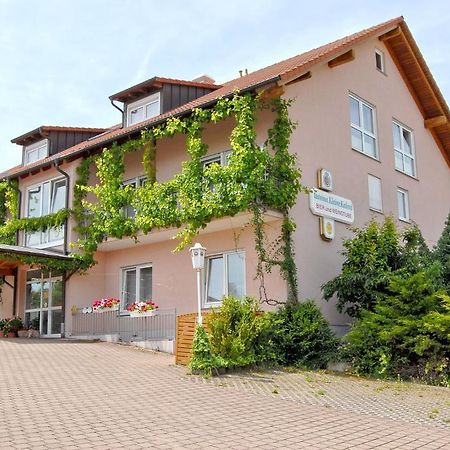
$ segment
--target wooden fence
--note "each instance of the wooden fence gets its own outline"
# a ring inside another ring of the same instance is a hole
[[[197,313],[190,313],[188,314],[180,315],[177,317],[176,336],[176,364],[183,365],[187,365],[191,357],[193,340],[197,318]],[[208,329],[205,322],[205,317],[210,313],[203,313],[203,324],[206,330]]]

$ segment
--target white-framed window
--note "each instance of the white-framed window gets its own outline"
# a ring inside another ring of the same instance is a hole
[[[45,139],[30,145],[24,148],[24,152],[23,165],[27,165],[45,158],[48,156],[48,141],[49,140]]]
[[[201,159],[203,166],[204,169],[208,167],[214,163],[216,163],[220,165],[228,165],[230,154],[231,156],[231,150],[227,150],[222,152],[207,156],[206,156]]]
[[[397,188],[398,215],[399,219],[403,221],[410,222],[409,198],[408,191],[405,190],[401,188]]]
[[[222,152],[211,155],[206,156],[201,159],[201,161],[203,165],[203,170],[204,170],[213,164],[218,164],[224,166],[228,165],[229,161],[229,158],[231,154],[231,150],[227,150]],[[209,186],[212,192],[216,192],[216,189],[213,183],[211,182]]]
[[[161,113],[160,100],[160,93],[158,92],[138,101],[132,103],[127,106],[127,126],[129,126],[159,115]]]
[[[413,131],[396,121],[393,121],[393,136],[395,159],[395,168],[404,173],[413,177],[416,177],[416,169],[414,149]]]
[[[375,107],[355,96],[351,94],[349,97],[349,101],[351,124],[351,144],[353,149],[373,158],[378,159],[378,155],[376,131],[376,126]]]
[[[40,217],[57,212],[66,207],[66,181],[65,177],[46,181],[28,188],[26,194],[26,217]],[[63,228],[51,228],[44,231],[28,232],[25,235],[25,245],[32,247],[45,247],[63,244],[64,232]]]
[[[383,73],[385,73],[385,58],[384,54],[381,50],[377,49],[375,49],[375,58],[376,68]]]
[[[121,310],[126,311],[128,306],[129,306],[136,301],[144,301],[152,299],[152,264],[149,263],[143,264],[121,268]]]
[[[381,179],[369,174],[368,177],[368,181],[369,203],[369,207],[370,209],[378,212],[382,212],[382,194]]]
[[[142,186],[146,183],[148,177],[144,176],[140,176],[124,181],[123,184],[125,186],[130,186],[135,189]],[[124,216],[127,218],[134,218],[136,214],[136,213],[135,209],[130,205],[128,205],[124,207]]]
[[[224,296],[232,295],[236,297],[241,298],[246,295],[245,276],[245,251],[231,251],[207,256],[205,262],[206,274],[205,299],[204,303],[206,307],[220,304]]]

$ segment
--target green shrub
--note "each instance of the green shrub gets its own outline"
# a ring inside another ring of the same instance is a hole
[[[441,268],[440,264],[436,264],[425,270],[407,277],[398,276],[393,277],[387,293],[379,295],[373,311],[363,310],[360,319],[356,321],[346,339],[344,354],[351,363],[354,370],[359,373],[388,377],[417,378],[433,383],[446,384],[450,383],[450,297],[443,292],[436,290],[436,274]]]
[[[220,309],[214,311],[207,317],[207,321],[213,355],[218,359],[216,361],[219,367],[242,367],[271,359],[270,344],[268,340],[270,323],[267,317],[259,311],[259,306],[255,299],[248,297],[240,299],[231,296],[224,298]]]
[[[211,376],[212,370],[217,367],[217,359],[213,356],[209,337],[202,325],[197,325],[196,327],[193,341],[192,356],[189,363],[189,368],[193,371],[197,371],[202,373],[207,376]]]
[[[271,337],[277,362],[284,365],[290,365],[312,369],[325,368],[335,355],[337,348],[337,340],[328,323],[315,303],[310,300],[303,303],[293,304],[289,303],[270,315]]]

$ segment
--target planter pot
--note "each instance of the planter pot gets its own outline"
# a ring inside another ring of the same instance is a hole
[[[2,332],[0,336],[0,337],[5,338],[15,338],[16,336],[17,335],[13,332],[4,333]]]
[[[118,311],[118,306],[110,308],[104,308],[92,311],[95,313],[101,313],[114,311]]]
[[[146,317],[153,316],[158,314],[158,311],[156,310],[150,310],[152,311],[140,312],[130,311],[129,313],[129,317],[133,318],[136,317]]]
[[[19,338],[24,338],[28,337],[30,330],[25,330],[25,329],[23,330],[18,330],[18,334],[17,332]]]

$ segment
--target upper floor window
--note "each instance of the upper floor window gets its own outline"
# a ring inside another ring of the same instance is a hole
[[[66,179],[55,179],[38,184],[28,188],[26,200],[26,217],[39,217],[54,213],[66,207]],[[63,242],[64,234],[62,228],[51,228],[44,231],[28,232],[25,237],[26,246],[46,246],[49,244],[58,245],[59,241]]]
[[[375,112],[375,108],[366,102],[350,94],[349,98],[351,125],[351,138],[352,148],[369,156],[378,159],[378,155],[376,137]]]
[[[203,169],[209,168],[212,164],[216,164],[224,166],[228,165],[229,161],[229,158],[231,154],[231,150],[228,150],[223,152],[203,157],[201,160],[203,165]],[[209,186],[212,192],[213,192],[217,191],[214,185],[211,181],[209,185]]]
[[[148,177],[144,176],[140,176],[126,181],[124,181],[123,185],[126,186],[131,186],[134,190],[135,188],[143,186],[146,182]],[[128,205],[124,207],[124,213],[125,217],[130,218],[134,218],[136,214],[136,212],[132,205]]]
[[[228,165],[229,158],[231,154],[231,150],[228,150],[223,152],[203,157],[201,161],[202,161],[203,167],[204,169],[208,167],[214,163],[216,163],[220,165]]]
[[[43,159],[48,156],[48,139],[43,140],[28,146],[24,150],[24,164],[26,165]]]
[[[385,73],[385,62],[384,53],[380,50],[376,49],[375,52],[375,56],[376,68],[380,71],[384,73]]]
[[[404,126],[396,122],[393,122],[393,135],[395,158],[395,168],[400,171],[412,176],[416,176],[415,158],[413,144],[413,136],[412,131],[408,129]]]
[[[157,93],[150,96],[140,100],[132,103],[127,106],[127,126],[135,124],[145,120],[156,116],[160,114],[160,93]]]

